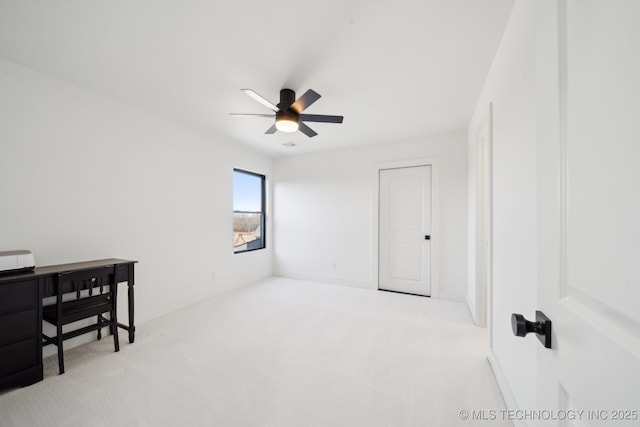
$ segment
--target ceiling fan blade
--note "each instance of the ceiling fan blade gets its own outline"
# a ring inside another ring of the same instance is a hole
[[[334,123],[343,123],[343,116],[322,115],[308,114],[299,114],[299,120],[310,122]]]
[[[311,105],[318,100],[322,96],[310,89],[309,89],[296,101],[290,107],[298,113],[300,113]]]
[[[309,137],[313,137],[317,135],[317,133],[312,129],[305,124],[301,122],[299,122],[299,130],[303,133]]]
[[[275,114],[251,114],[235,113],[231,113],[228,115],[239,117],[261,117],[274,118],[275,116]]]
[[[267,134],[274,134],[277,130],[275,123],[264,133]]]
[[[275,112],[279,111],[278,107],[251,89],[240,89],[244,92],[249,96],[266,107],[270,109]]]

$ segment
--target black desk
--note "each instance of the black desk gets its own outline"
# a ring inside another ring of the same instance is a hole
[[[137,261],[117,259],[104,259],[92,261],[39,267],[32,272],[4,275],[0,275],[0,388],[29,385],[43,379],[42,360],[42,299],[57,294],[55,276],[59,273],[81,271],[85,271],[88,277],[102,277],[104,283],[108,283],[109,273],[113,272],[113,266],[117,265],[115,283],[127,281],[128,285],[128,325],[118,322],[118,326],[128,331],[129,341],[133,344],[135,337],[134,314],[134,265]]]

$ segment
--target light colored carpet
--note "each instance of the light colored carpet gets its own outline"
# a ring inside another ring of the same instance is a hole
[[[486,330],[473,326],[465,304],[404,295],[279,278],[271,278],[139,325],[135,343],[130,345],[122,332],[120,353],[114,353],[112,337],[65,351],[66,373],[58,377],[56,356],[45,359],[45,381],[0,395],[0,426],[302,426],[476,426],[483,422],[460,420],[459,412],[464,409],[498,410],[506,408],[486,357],[487,343]],[[493,427],[512,424],[498,419],[484,422]]]

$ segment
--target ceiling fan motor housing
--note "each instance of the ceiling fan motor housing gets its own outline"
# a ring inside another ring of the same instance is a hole
[[[299,114],[292,110],[281,110],[277,112],[276,113],[276,120],[280,119],[287,120],[298,121]]]
[[[280,103],[276,106],[281,110],[286,110],[290,108],[291,106],[295,101],[295,93],[293,90],[289,89],[282,89],[280,92]]]

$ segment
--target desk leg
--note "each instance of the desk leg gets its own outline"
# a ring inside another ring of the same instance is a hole
[[[129,342],[133,343],[135,339],[134,313],[134,278],[133,265],[131,265],[129,269],[128,280],[128,305],[129,325],[128,330],[129,338]]]
[[[129,342],[133,343],[135,339],[134,311],[134,269],[133,264],[128,266],[127,280],[128,292],[128,325],[119,322],[117,326],[128,331],[129,338]]]

